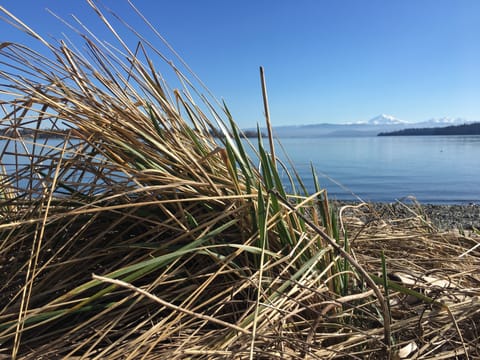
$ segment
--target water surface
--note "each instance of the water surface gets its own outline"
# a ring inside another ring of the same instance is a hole
[[[309,191],[313,192],[314,188],[310,166],[311,162],[316,170],[322,187],[327,189],[330,197],[342,200],[354,200],[359,198],[365,201],[392,202],[412,196],[423,203],[450,204],[480,203],[480,136],[401,136],[397,137],[329,137],[307,138],[280,138],[282,144]],[[34,149],[32,144],[27,144],[29,149],[22,149],[18,143],[11,142],[7,147],[7,152],[3,154],[1,161],[8,173],[16,172],[15,157],[11,154],[21,152],[31,153],[55,151],[50,147],[56,147],[56,151],[62,148],[62,139],[51,139],[46,141],[45,146]],[[51,165],[47,162],[36,162],[34,167],[44,167],[46,172]],[[18,161],[30,164],[30,158],[25,154]],[[286,156],[282,154],[280,148],[277,144],[277,154],[286,163]],[[283,171],[282,179],[287,184],[288,178]],[[0,140],[0,148],[4,148],[5,143]],[[71,182],[80,181],[73,176]],[[73,149],[77,142],[73,141]],[[111,176],[116,176],[112,171]]]
[[[390,202],[410,196],[414,196],[423,203],[480,203],[480,136],[405,136],[401,137],[330,137],[308,138],[284,138],[280,140],[297,170],[305,181],[308,189],[313,192],[313,183],[310,168],[310,162],[317,169],[322,186],[329,191],[330,197],[345,200],[355,199],[355,195],[366,201]],[[342,187],[334,183],[339,182]],[[285,156],[280,155],[284,160]]]

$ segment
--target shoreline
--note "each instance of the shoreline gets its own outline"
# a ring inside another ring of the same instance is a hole
[[[480,229],[480,205],[475,203],[469,204],[432,204],[410,203],[405,204],[401,203],[391,203],[369,202],[368,205],[378,212],[384,214],[388,214],[393,217],[403,218],[413,216],[405,207],[408,207],[417,213],[425,215],[431,222],[436,227],[442,230],[452,230],[456,229],[463,230],[472,230],[475,228]],[[361,202],[343,201],[332,200],[331,202],[335,209],[345,205],[356,205]]]

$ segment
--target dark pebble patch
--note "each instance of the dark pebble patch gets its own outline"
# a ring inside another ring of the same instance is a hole
[[[480,204],[452,205],[423,204],[418,206],[407,205],[416,213],[424,214],[436,228],[445,230],[450,229],[472,230],[475,228],[480,229]],[[412,213],[407,210],[404,205],[397,203],[390,204],[380,203],[370,203],[374,210],[380,214],[385,215],[391,218],[396,216],[399,218],[411,217]],[[334,208],[353,203],[340,202],[333,202]]]

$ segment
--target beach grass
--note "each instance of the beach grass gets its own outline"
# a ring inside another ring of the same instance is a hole
[[[118,19],[89,3],[118,44],[101,41],[79,22],[74,25],[83,42],[80,48],[70,41],[47,40],[0,6],[9,21],[44,47],[44,52],[34,51],[32,46],[6,42],[0,45],[1,146],[0,199],[0,263],[3,276],[0,286],[0,357],[19,359],[65,358],[72,359],[193,359],[474,358],[479,357],[480,287],[478,235],[438,231],[413,208],[406,218],[387,219],[365,204],[334,209],[312,170],[316,191],[310,194],[293,168],[289,174],[276,157],[272,137],[246,140],[225,103],[216,100],[156,31],[145,38],[120,19],[120,25],[139,39],[130,48],[107,18]],[[153,45],[156,40],[170,53],[166,54]]]

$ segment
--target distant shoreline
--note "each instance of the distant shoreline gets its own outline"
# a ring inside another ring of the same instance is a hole
[[[382,132],[377,135],[380,136],[424,136],[447,135],[480,135],[480,123],[475,123],[442,127],[426,128],[409,128],[395,131],[387,132]]]

